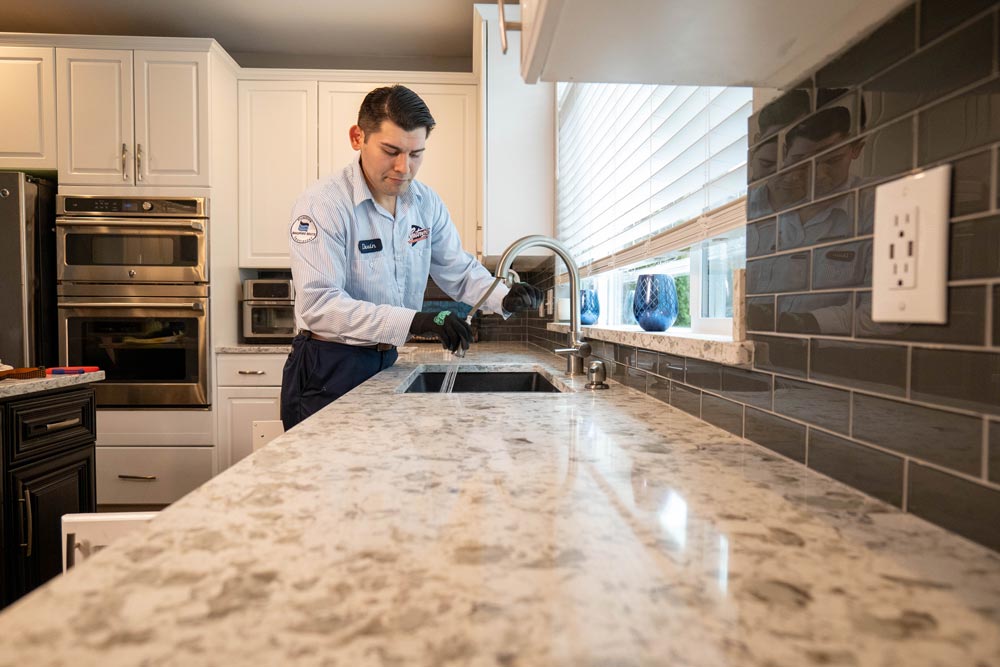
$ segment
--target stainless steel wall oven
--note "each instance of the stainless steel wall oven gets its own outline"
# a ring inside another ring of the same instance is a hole
[[[138,198],[59,195],[57,199],[57,285],[60,364],[99,366],[106,374],[106,381],[95,385],[98,407],[198,407],[210,405],[208,357],[208,318],[209,300],[207,248],[207,200],[200,198]]]

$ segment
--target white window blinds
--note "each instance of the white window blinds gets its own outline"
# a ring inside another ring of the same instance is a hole
[[[695,226],[706,229],[705,213],[746,194],[747,121],[752,105],[752,88],[742,88],[572,83],[560,84],[558,116],[557,237],[569,247],[580,266],[591,264],[589,274],[599,265],[620,264],[613,259],[616,254],[652,256],[648,253],[678,246],[663,233],[676,227],[688,227],[681,233],[689,236]],[[735,207],[726,207],[724,228],[746,222],[734,218]]]

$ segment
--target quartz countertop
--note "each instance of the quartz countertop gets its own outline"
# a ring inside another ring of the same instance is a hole
[[[462,366],[469,371],[499,367],[540,370],[569,391],[549,394],[407,394],[400,391],[419,370],[441,370],[454,360],[440,349],[413,353],[165,510],[157,518],[0,614],[0,665],[303,665],[680,666],[798,667],[811,665],[985,667],[1000,664],[1000,556],[612,381],[608,391],[588,392],[582,378],[560,378],[562,360],[522,344],[474,345]]]
[[[100,381],[105,379],[104,370],[90,373],[66,375],[50,375],[45,378],[25,379],[9,379],[0,380],[0,398],[8,398],[66,387]]]
[[[242,344],[235,345],[223,345],[215,347],[215,352],[219,354],[288,354],[291,349],[291,345],[287,344],[283,345],[243,344]]]

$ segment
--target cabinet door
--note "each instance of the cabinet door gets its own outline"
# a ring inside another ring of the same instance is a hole
[[[0,169],[56,169],[55,74],[54,48],[40,48],[0,47],[0,90],[8,91],[0,108]]]
[[[61,516],[65,513],[96,512],[95,489],[94,447],[91,446],[44,462],[23,467],[9,473],[7,478],[9,507],[6,513],[11,528],[8,532],[9,545],[16,548],[16,555],[13,559],[12,584],[7,590],[14,600],[62,572]]]
[[[418,180],[429,186],[442,198],[461,236],[464,248],[472,254],[476,254],[476,140],[477,122],[475,86],[454,84],[410,84],[402,82],[424,99],[437,125],[428,139],[424,160],[417,175]],[[351,147],[348,136],[349,128],[356,123],[359,107],[366,94],[374,88],[394,83],[338,83],[322,82],[319,89],[319,137],[320,173],[323,177],[344,167],[349,161],[357,159],[357,154]]]
[[[138,185],[166,185],[189,186],[209,185],[208,104],[208,53],[136,51],[134,55],[135,80],[135,130],[136,180]]]
[[[239,122],[239,224],[240,266],[247,268],[289,268],[288,234],[293,204],[299,196],[317,177],[316,83],[295,81],[240,81],[238,90]]]
[[[109,185],[130,185],[134,183],[134,150],[132,51],[114,50],[57,49],[58,180],[60,184]]]
[[[280,420],[280,387],[220,387],[218,391],[219,399],[219,426],[218,451],[220,472],[253,452],[252,422],[256,420]]]

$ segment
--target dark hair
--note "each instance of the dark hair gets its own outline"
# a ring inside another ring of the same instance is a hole
[[[851,111],[843,106],[838,106],[820,111],[794,127],[787,133],[785,141],[786,151],[794,139],[802,137],[812,141],[820,141],[836,135],[841,135],[845,137],[850,133],[851,121]]]
[[[756,138],[751,137],[751,143],[764,139],[793,121],[808,112],[810,104],[810,95],[805,89],[794,89],[789,91],[765,106],[758,112],[757,121],[759,130]]]
[[[358,116],[358,124],[367,136],[379,131],[384,120],[389,120],[408,132],[424,127],[428,135],[435,126],[435,122],[426,104],[416,93],[404,86],[398,85],[377,88],[368,93],[361,105]]]

